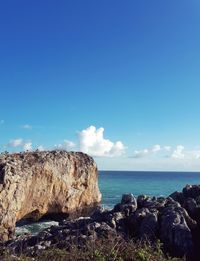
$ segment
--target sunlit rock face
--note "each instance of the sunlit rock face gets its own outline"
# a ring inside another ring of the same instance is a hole
[[[4,241],[12,238],[15,230],[15,225],[17,221],[26,218],[37,220],[46,215],[77,216],[87,214],[92,211],[97,204],[101,201],[101,194],[98,187],[98,174],[96,164],[92,158],[85,154],[78,152],[54,151],[49,152],[31,152],[3,155],[0,156],[0,241]]]

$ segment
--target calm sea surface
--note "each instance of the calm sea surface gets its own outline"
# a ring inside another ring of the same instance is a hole
[[[113,207],[113,205],[120,202],[123,193],[132,193],[136,196],[142,194],[153,196],[167,196],[176,190],[181,191],[183,187],[187,184],[200,184],[200,173],[178,172],[143,172],[121,171],[99,171],[99,185],[103,198],[103,202],[104,207],[109,208]],[[18,235],[30,232],[34,234],[49,226],[59,224],[54,221],[47,221],[45,222],[39,222],[21,226],[16,227],[16,234]]]
[[[111,207],[115,204],[120,202],[122,193],[132,193],[135,195],[146,194],[152,196],[167,196],[176,190],[181,191],[183,187],[187,184],[200,184],[200,172],[144,172],[122,171],[99,171],[99,185],[103,198],[103,203],[105,207]]]

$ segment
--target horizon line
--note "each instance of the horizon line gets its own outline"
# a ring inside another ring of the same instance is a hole
[[[199,171],[190,171],[182,170],[184,171],[178,170],[179,171],[175,170],[99,170],[97,171],[106,172],[156,172],[156,173],[160,172],[171,173],[169,172],[174,173],[174,172],[181,173],[200,173],[200,169]]]

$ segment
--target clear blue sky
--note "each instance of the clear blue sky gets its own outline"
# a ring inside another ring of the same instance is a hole
[[[0,113],[0,150],[20,150],[24,148],[35,148],[42,146],[47,149],[63,145],[78,150],[82,148],[91,155],[98,156],[96,159],[101,169],[153,169],[196,170],[200,169],[200,16],[200,0],[169,0],[165,1],[107,0],[98,1],[86,0],[35,1],[19,0],[9,0],[0,2],[0,88],[1,92]],[[106,138],[113,143],[106,152],[101,150]],[[91,125],[95,126],[93,141],[88,141],[89,129]],[[96,137],[96,129],[104,128],[103,138]],[[117,154],[115,145],[118,140],[122,143]],[[159,146],[154,152],[155,144]],[[81,136],[83,129],[86,134]],[[68,140],[67,146],[64,140]]]

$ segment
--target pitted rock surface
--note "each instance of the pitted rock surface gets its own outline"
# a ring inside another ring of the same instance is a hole
[[[29,218],[37,220],[45,215],[58,214],[64,217],[76,215],[82,215],[86,212],[92,210],[95,205],[101,201],[101,194],[98,187],[98,174],[96,164],[92,158],[85,154],[78,152],[55,151],[47,152],[29,152],[4,155],[3,153],[0,157],[0,241],[4,241],[10,239],[14,234],[16,222],[24,218]]]

